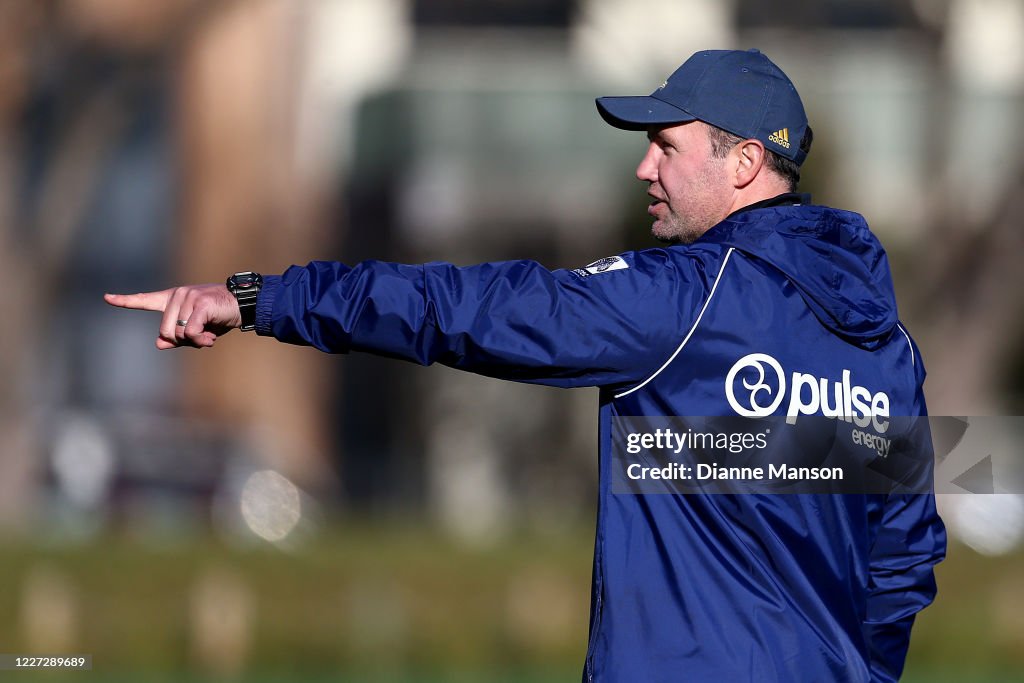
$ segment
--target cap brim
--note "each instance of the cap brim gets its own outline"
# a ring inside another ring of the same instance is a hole
[[[646,130],[649,126],[680,123],[696,120],[694,116],[683,110],[651,96],[597,97],[596,102],[599,113],[607,123],[617,128],[634,131]]]

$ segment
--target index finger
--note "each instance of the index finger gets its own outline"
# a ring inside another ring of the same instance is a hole
[[[119,307],[131,309],[163,312],[169,301],[174,288],[160,291],[134,294],[104,294],[104,299],[108,304]]]

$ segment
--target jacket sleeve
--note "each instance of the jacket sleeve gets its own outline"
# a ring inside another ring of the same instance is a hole
[[[864,631],[869,646],[872,683],[897,682],[903,670],[915,616],[932,602],[937,592],[933,568],[945,558],[946,546],[945,527],[937,512],[933,490],[934,466],[934,451],[922,387],[925,375],[919,352],[914,346],[917,393],[915,401],[917,418],[911,418],[911,450],[920,453],[920,473],[905,486],[888,495],[883,506],[880,528],[871,550],[867,614]]]
[[[494,377],[566,387],[617,384],[641,379],[669,355],[694,316],[707,288],[699,261],[685,257],[670,258],[665,250],[653,249],[603,260],[606,269],[550,270],[533,261],[513,261],[458,267],[443,262],[415,266],[367,260],[352,267],[331,261],[291,267],[281,276],[267,276],[257,304],[256,332],[293,344],[310,345],[330,353],[364,351],[427,365],[437,363]]]
[[[867,618],[864,628],[869,648],[873,683],[899,681],[909,646],[911,630],[916,614],[931,603],[936,593],[933,567],[945,557],[946,538],[944,526],[936,511],[934,497],[930,494],[898,494],[889,496],[884,507],[882,525],[871,552]]]

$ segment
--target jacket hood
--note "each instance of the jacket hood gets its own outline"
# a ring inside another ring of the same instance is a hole
[[[883,247],[859,214],[820,206],[788,205],[748,210],[735,214],[711,229],[698,241],[724,244],[769,263],[783,273],[794,285],[821,323],[840,337],[865,348],[873,348],[890,335],[898,320],[894,289],[887,257]]]

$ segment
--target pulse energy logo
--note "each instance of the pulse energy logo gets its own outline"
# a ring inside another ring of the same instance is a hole
[[[795,371],[789,377],[779,362],[769,354],[753,353],[740,358],[731,368],[725,380],[726,397],[733,410],[743,417],[766,417],[775,413],[788,397],[786,424],[795,424],[799,415],[811,415],[819,413],[827,417],[853,423],[862,428],[871,427],[879,434],[884,434],[889,427],[890,396],[883,392],[874,393],[865,387],[853,384],[850,370],[843,368],[840,381]],[[738,385],[745,389],[740,400],[736,395]]]

